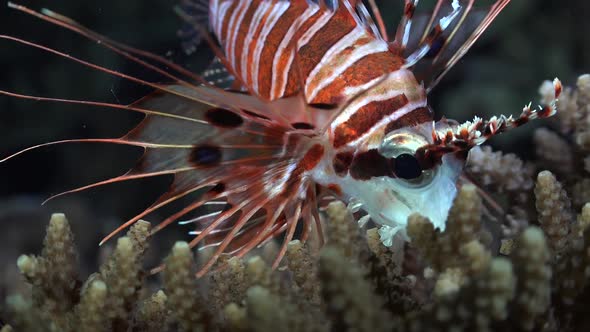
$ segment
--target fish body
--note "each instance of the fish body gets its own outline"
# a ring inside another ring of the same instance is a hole
[[[323,113],[320,109],[347,102],[315,138],[309,149],[322,145],[322,153],[314,168],[307,170],[304,176],[310,177],[314,182],[332,190],[342,200],[360,199],[376,223],[402,229],[408,214],[416,210],[416,203],[422,201],[423,190],[404,185],[389,168],[384,159],[375,153],[388,133],[433,121],[433,114],[427,106],[426,90],[406,66],[407,62],[400,48],[389,43],[365,22],[360,19],[352,3],[344,2],[329,6],[308,1],[222,0],[210,0],[210,27],[217,37],[232,72],[245,90],[268,101],[299,95],[318,114]],[[452,198],[444,202],[442,210],[448,209],[455,192],[454,184],[461,167],[453,167],[444,196]],[[421,211],[443,229],[446,213],[438,213],[438,205]],[[299,123],[307,123],[311,129],[316,127],[312,113],[311,120],[300,119]],[[416,133],[408,133],[420,137],[425,144],[428,140]],[[382,178],[376,181],[374,176],[391,178],[386,181]],[[399,188],[391,194],[391,186]],[[307,152],[303,149],[301,159]],[[402,209],[405,213],[395,212]]]
[[[67,194],[111,183],[166,174],[175,176],[172,185],[156,202],[109,234],[103,242],[137,221],[181,198],[197,197],[154,227],[153,234],[176,222],[192,226],[190,246],[216,246],[215,252],[197,275],[203,275],[223,252],[240,256],[283,233],[285,238],[273,266],[278,265],[289,241],[295,237],[297,226],[301,226],[300,239],[305,241],[314,230],[322,237],[319,205],[331,200],[342,200],[362,209],[379,226],[382,242],[389,245],[396,234],[404,234],[408,215],[417,212],[428,217],[435,226],[443,231],[468,149],[497,134],[519,126],[532,119],[552,116],[555,112],[555,101],[536,111],[527,105],[519,117],[494,117],[487,121],[477,118],[461,125],[445,120],[434,122],[432,112],[427,104],[427,94],[471,46],[510,0],[496,0],[491,6],[474,9],[474,0],[439,0],[433,9],[415,15],[417,0],[406,0],[404,13],[394,36],[388,36],[377,8],[372,5],[370,13],[361,1],[343,0],[306,1],[302,0],[183,0],[179,12],[190,29],[185,33],[193,42],[200,33],[216,53],[217,59],[203,75],[197,75],[163,58],[113,41],[62,15],[46,10],[39,13],[22,6],[9,4],[14,8],[78,33],[171,80],[174,84],[164,85],[146,81],[93,64],[50,48],[9,36],[0,37],[38,48],[121,78],[154,88],[155,92],[130,105],[31,96],[0,90],[0,94],[21,98],[98,106],[142,113],[146,118],[123,137],[103,139],[79,139],[46,143],[29,148],[0,160],[6,161],[26,151],[48,145],[69,142],[104,142],[142,147],[145,152],[135,167],[120,176],[71,190]],[[556,99],[562,86],[555,80]],[[205,16],[210,31],[203,26]]]

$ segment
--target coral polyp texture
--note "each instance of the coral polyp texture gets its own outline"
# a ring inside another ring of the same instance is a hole
[[[322,211],[327,243],[321,248],[317,239],[290,242],[281,265],[274,271],[270,264],[278,249],[273,242],[244,258],[225,256],[201,279],[194,274],[210,253],[205,249],[195,254],[185,242],[174,243],[158,276],[150,277],[142,262],[150,241],[150,224],[143,221],[136,223],[125,236],[118,238],[109,258],[105,259],[98,272],[81,280],[80,258],[69,223],[62,213],[51,217],[40,256],[22,255],[16,263],[31,292],[6,297],[2,331],[371,331],[588,331],[590,327],[590,179],[587,173],[590,155],[590,74],[578,78],[577,87],[566,88],[559,103],[561,112],[552,129],[540,128],[534,135],[536,160],[524,162],[515,155],[494,151],[489,147],[473,150],[443,233],[425,217],[416,213],[409,217],[407,230],[408,242],[401,236],[395,238],[391,247],[384,247],[373,224],[356,222],[358,212],[352,213],[344,203],[333,202]],[[542,95],[548,90],[544,84],[540,90]]]

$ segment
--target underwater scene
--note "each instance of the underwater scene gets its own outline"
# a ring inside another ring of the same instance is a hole
[[[0,234],[0,331],[590,331],[590,2],[538,0],[234,0],[59,1],[23,0],[0,5]]]

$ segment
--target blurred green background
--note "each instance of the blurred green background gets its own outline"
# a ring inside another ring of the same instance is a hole
[[[518,113],[524,104],[538,99],[537,89],[543,80],[559,76],[565,84],[574,84],[577,76],[590,70],[590,1],[513,0],[476,45],[439,85],[429,99],[438,115],[463,121],[478,115]],[[117,184],[61,198],[40,207],[42,200],[53,194],[82,185],[121,174],[133,165],[142,150],[126,147],[101,144],[72,144],[42,148],[0,164],[0,242],[1,262],[13,262],[18,253],[38,250],[49,213],[55,211],[65,212],[73,222],[78,242],[82,246],[83,260],[95,257],[97,241],[116,225],[142,210],[164,190],[170,178],[160,178]],[[183,55],[176,32],[181,25],[173,10],[174,1],[148,0],[133,0],[121,1],[105,0],[101,1],[25,1],[21,3],[35,9],[46,7],[73,18],[96,31],[120,41],[167,57],[197,72],[206,64],[211,55],[206,50],[190,56]],[[84,67],[62,58],[6,40],[0,40],[0,89],[45,96],[127,103],[147,93],[148,89]],[[28,146],[54,140],[73,138],[120,136],[141,119],[141,115],[102,108],[30,101],[0,96],[0,158]],[[75,34],[2,6],[0,10],[0,33],[36,42],[120,71],[156,81],[161,79],[142,68]],[[530,127],[496,139],[492,143],[505,150],[518,152],[530,158]],[[401,0],[378,1],[388,25],[393,30],[401,12]],[[426,8],[434,1],[422,0],[419,8]],[[170,232],[188,231],[176,226]],[[477,3],[489,4],[488,0]]]

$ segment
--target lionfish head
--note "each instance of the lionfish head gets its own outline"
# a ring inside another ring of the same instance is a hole
[[[364,197],[372,197],[362,202],[365,209],[376,223],[381,224],[380,235],[384,244],[391,245],[393,237],[398,233],[404,234],[408,218],[412,213],[418,213],[430,219],[434,227],[444,231],[447,217],[457,192],[457,181],[461,173],[468,153],[471,148],[484,142],[495,135],[520,126],[533,119],[549,117],[556,113],[555,104],[561,90],[561,83],[554,79],[555,99],[548,105],[534,109],[529,105],[525,106],[519,117],[495,116],[486,121],[477,117],[472,121],[468,121],[462,124],[444,119],[437,122],[424,123],[390,132],[385,136],[371,160],[375,161],[380,160],[378,164],[387,166],[373,167],[373,169],[383,169],[382,174],[373,174],[364,188]]]
[[[363,197],[363,208],[371,216],[372,220],[381,225],[380,233],[382,241],[387,245],[391,245],[393,237],[396,233],[404,234],[408,217],[414,213],[419,213],[429,218],[435,227],[444,230],[447,215],[457,190],[456,185],[464,164],[464,158],[458,154],[447,154],[441,157],[437,163],[426,165],[420,157],[422,149],[433,144],[431,136],[432,123],[424,123],[416,126],[399,129],[388,133],[381,143],[378,149],[374,150],[371,162],[366,165],[373,170],[382,169],[381,174],[372,174],[370,178],[364,179],[363,185],[357,186],[357,190],[363,190],[357,197]],[[354,162],[352,169],[354,177],[355,166]]]

